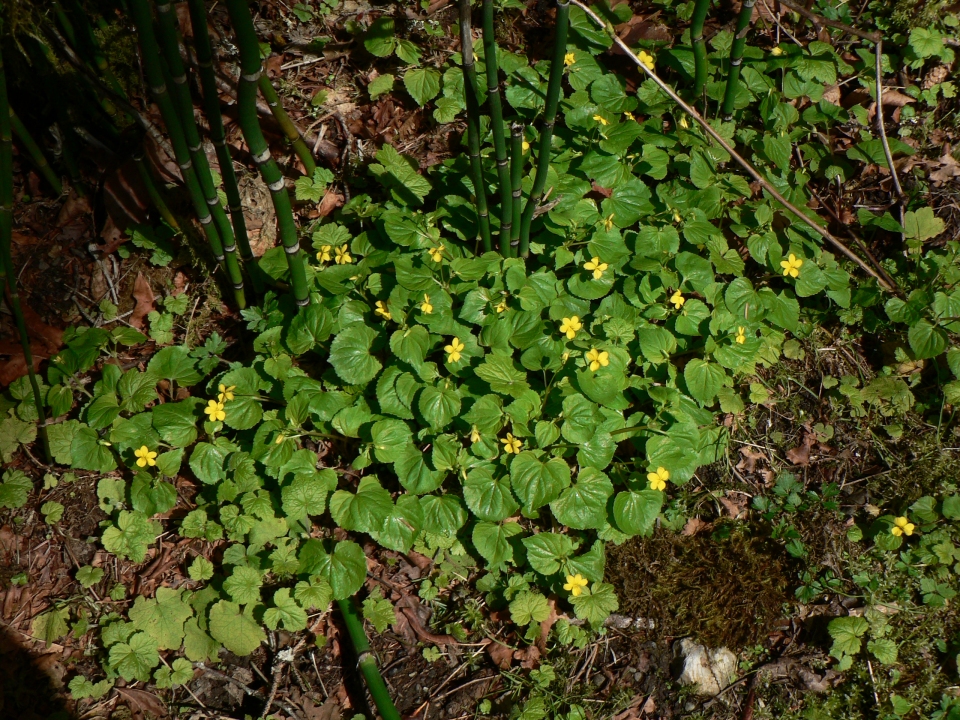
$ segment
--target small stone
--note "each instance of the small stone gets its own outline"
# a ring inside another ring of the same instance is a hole
[[[736,677],[737,658],[728,648],[709,649],[685,637],[679,644],[678,655],[683,664],[678,680],[682,685],[694,685],[699,695],[715,696]]]

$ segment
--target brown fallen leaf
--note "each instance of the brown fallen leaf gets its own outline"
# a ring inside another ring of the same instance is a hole
[[[756,463],[761,460],[768,462],[767,456],[762,452],[750,446],[742,446],[738,449],[742,457],[741,461],[737,464],[736,469],[748,473],[752,473],[756,471]]]
[[[28,305],[22,303],[22,309],[29,336],[33,339],[39,341],[45,345],[49,353],[53,354],[60,349],[63,344],[63,330],[49,325],[43,321],[39,314]]]
[[[517,650],[513,654],[514,659],[519,660],[522,668],[529,669],[539,667],[541,654],[540,650],[536,645],[532,645],[525,648]]]
[[[817,441],[816,434],[811,432],[806,432],[801,445],[786,452],[786,458],[793,464],[805,467],[809,465],[811,450]]]
[[[130,325],[139,330],[143,328],[144,324],[144,320],[149,313],[155,309],[155,297],[149,283],[142,273],[138,273],[134,286],[133,296],[136,301],[135,307],[129,319]]]
[[[545,655],[546,652],[546,641],[552,627],[556,622],[558,618],[556,610],[556,601],[552,598],[548,598],[547,602],[550,609],[549,615],[540,625],[541,632],[536,644]]]
[[[740,501],[724,496],[717,498],[727,513],[731,518],[736,519],[742,515],[746,508],[746,498],[744,495]]]
[[[332,189],[328,188],[325,193],[318,206],[317,210],[319,217],[325,217],[344,204],[344,196],[336,192]]]
[[[681,533],[682,536],[686,536],[688,537],[693,536],[709,525],[698,517],[690,517],[687,521]]]
[[[117,687],[116,690],[119,695],[126,700],[129,707],[134,713],[135,717],[142,718],[146,715],[156,717],[167,717],[167,709],[163,702],[153,694],[145,691],[132,688],[125,688]]]
[[[505,670],[511,667],[514,656],[514,649],[495,641],[493,641],[486,646],[486,650],[495,664],[501,669]]]

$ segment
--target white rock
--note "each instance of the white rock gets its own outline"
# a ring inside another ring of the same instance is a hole
[[[700,695],[714,696],[736,678],[737,658],[728,648],[709,649],[685,637],[680,643],[679,654],[682,661],[682,669],[678,681],[684,685],[694,685]]]

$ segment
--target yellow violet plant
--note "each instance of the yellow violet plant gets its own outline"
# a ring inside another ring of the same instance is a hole
[[[594,279],[600,279],[608,268],[608,264],[600,261],[599,257],[594,256],[584,264],[584,269],[592,272]]]
[[[609,353],[605,351],[601,351],[595,348],[593,348],[587,352],[585,357],[588,362],[591,372],[595,372],[602,367],[607,367],[609,364]]]
[[[575,597],[577,597],[581,595],[588,584],[588,580],[578,573],[574,575],[566,575],[566,582],[563,586],[563,589],[569,592]]]
[[[662,492],[666,489],[666,483],[670,478],[670,471],[661,466],[647,474],[647,478],[651,489]]]
[[[157,464],[155,459],[158,455],[158,453],[149,449],[145,444],[138,449],[133,453],[137,458],[136,465],[141,468],[149,466],[152,467]]]
[[[578,316],[574,315],[575,316],[562,318],[559,329],[561,334],[564,334],[568,340],[574,340],[578,331],[582,330],[582,324],[580,319]]]
[[[787,277],[797,278],[804,261],[797,257],[794,253],[790,253],[787,259],[781,261],[780,264],[784,276]]]

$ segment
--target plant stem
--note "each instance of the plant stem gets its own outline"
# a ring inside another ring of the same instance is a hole
[[[183,232],[179,222],[170,209],[158,188],[144,161],[144,156],[142,147],[138,147],[133,156],[133,160],[143,183],[152,202],[163,220],[175,230],[179,232]]]
[[[31,386],[39,422],[39,432],[47,463],[53,463],[47,435],[46,416],[40,387],[36,376],[31,348],[19,296],[12,258],[13,187],[11,110],[8,101],[5,74],[2,57],[0,53],[0,277],[0,282],[6,286],[10,303],[10,308],[15,320]]]
[[[213,67],[213,51],[207,28],[206,14],[203,0],[188,0],[188,4],[193,30],[198,69],[211,140],[215,148],[240,256],[251,279],[254,291],[258,296],[263,294],[262,272],[252,252],[243,214],[238,184],[224,129],[215,74]]]
[[[499,69],[497,59],[497,47],[494,33],[493,10],[492,0],[483,0],[482,9],[482,32],[487,82],[488,100],[494,144],[499,185],[500,207],[500,217],[501,221],[499,247],[501,254],[507,257],[511,256],[510,242],[512,219],[512,197],[510,183],[510,176],[505,138],[502,105],[499,86]]]
[[[558,1],[556,19],[554,51],[550,70],[543,123],[541,128],[536,171],[531,191],[522,216],[518,251],[521,256],[526,257],[529,251],[529,239],[532,220],[542,198],[549,170],[553,131],[561,92],[561,84],[565,65],[564,60],[569,22],[569,2]]]
[[[485,252],[492,251],[492,246],[486,190],[480,153],[480,104],[478,98],[478,86],[474,58],[471,24],[471,0],[459,0],[459,11],[462,64],[462,71],[464,79],[464,90],[467,113],[467,130],[469,154],[478,220],[478,232]]]
[[[172,5],[166,0],[161,0],[156,5],[160,41],[167,67],[173,80],[173,94],[196,175],[205,201],[209,207],[218,234],[222,241],[227,273],[233,287],[235,301],[240,309],[246,308],[243,278],[237,255],[237,247],[232,226],[220,202],[194,115],[194,108],[185,67],[181,58],[175,12]]]
[[[358,658],[358,666],[362,674],[379,713],[383,720],[400,720],[401,717],[390,697],[389,692],[377,666],[377,662],[363,628],[362,620],[358,614],[352,597],[337,601],[337,602]]]
[[[22,122],[10,106],[9,115],[13,131],[29,154],[39,172],[54,192],[56,196],[60,196],[63,192],[62,182],[49,164],[41,149]]]
[[[721,108],[721,113],[726,121],[732,117],[735,99],[739,85],[739,80],[744,50],[746,43],[745,39],[749,29],[752,12],[756,0],[744,0],[737,18],[735,34],[730,53],[728,76]]]
[[[240,57],[240,77],[237,91],[239,122],[250,152],[258,166],[264,181],[270,190],[277,218],[278,232],[285,251],[291,275],[291,284],[296,302],[301,307],[310,303],[304,262],[290,201],[281,173],[271,154],[259,124],[257,109],[257,86],[262,70],[259,52],[259,45],[251,16],[245,0],[226,0],[226,5],[235,31]]]
[[[510,240],[511,248],[515,248],[519,239],[521,220],[521,206],[522,190],[521,186],[523,165],[523,151],[522,146],[524,125],[515,121],[511,126],[511,177],[512,215]],[[510,254],[516,255],[516,249],[512,249]]]
[[[710,5],[710,0],[696,0],[690,28],[690,33],[695,65],[694,89],[693,96],[696,98],[701,96],[706,83],[707,71],[707,56],[703,33],[704,24]]]
[[[315,161],[299,130],[284,109],[277,92],[266,73],[261,73],[258,83],[260,91],[267,103],[273,115],[293,150],[303,165],[307,176],[312,178],[316,169]]]
[[[152,17],[148,0],[130,0],[130,14],[135,26],[141,51],[142,63],[147,82],[165,123],[174,155],[188,190],[196,213],[218,264],[225,260],[220,238],[195,173],[188,146],[179,117],[167,87],[161,62],[160,50],[153,30]]]

